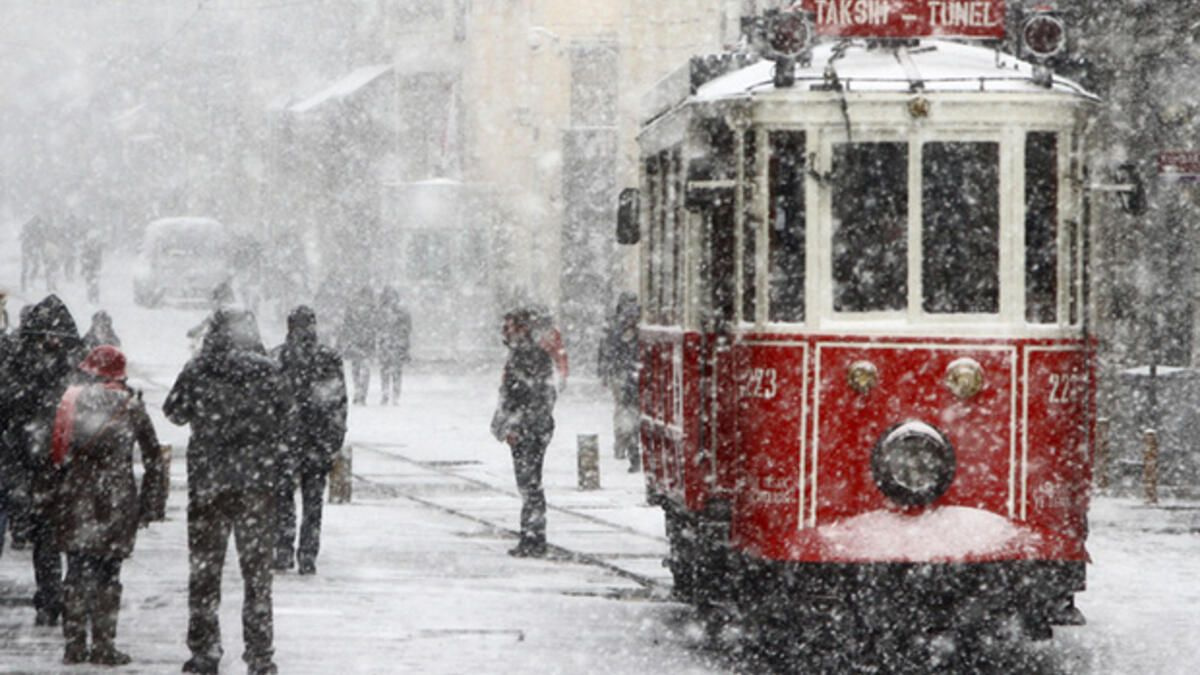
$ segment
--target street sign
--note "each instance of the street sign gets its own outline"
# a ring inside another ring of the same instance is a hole
[[[801,7],[813,13],[816,33],[821,36],[890,39],[907,39],[925,37],[951,37],[981,39],[1005,39],[1005,0],[801,0]]]
[[[1194,150],[1192,151],[1164,151],[1159,153],[1157,161],[1159,177],[1193,181],[1200,180],[1200,151]]]

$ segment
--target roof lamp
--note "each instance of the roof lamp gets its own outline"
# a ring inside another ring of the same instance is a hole
[[[1056,13],[1042,10],[1033,12],[1024,22],[1021,31],[1021,40],[1024,53],[1029,56],[1039,60],[1046,60],[1058,55],[1064,50],[1066,41],[1066,26]]]
[[[766,15],[766,40],[772,51],[778,56],[797,58],[810,49],[813,38],[812,15],[796,6],[782,11],[768,11]]]

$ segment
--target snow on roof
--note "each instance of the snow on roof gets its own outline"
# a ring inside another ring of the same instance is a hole
[[[288,110],[295,113],[307,112],[318,107],[327,102],[347,98],[379,77],[392,70],[392,64],[375,65],[360,67],[314,95],[291,106]]]
[[[797,66],[795,90],[808,91],[811,85],[825,83],[827,67],[831,67],[847,92],[910,92],[919,87],[925,91],[973,91],[1046,92],[1047,88],[1034,81],[1032,64],[995,50],[967,44],[936,40],[927,40],[914,47],[868,48],[863,41],[821,45],[815,48],[810,66]],[[763,59],[748,67],[735,71],[705,84],[697,92],[695,99],[705,101],[743,97],[773,90],[774,62]],[[1056,76],[1053,80],[1053,91],[1091,98],[1096,97],[1073,82]],[[833,58],[838,48],[845,49],[843,56]]]

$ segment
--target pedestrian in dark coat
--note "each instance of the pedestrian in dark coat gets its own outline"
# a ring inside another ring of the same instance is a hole
[[[598,369],[602,381],[611,391],[614,403],[613,421],[615,453],[618,458],[629,458],[629,472],[638,472],[641,466],[638,434],[639,416],[639,355],[638,326],[640,311],[636,295],[627,292],[621,294],[600,345]]]
[[[381,404],[387,405],[390,399],[393,405],[399,404],[401,390],[403,366],[410,361],[410,345],[412,326],[411,314],[401,303],[399,293],[390,285],[383,290],[377,315],[378,337],[378,359],[380,364]]]
[[[346,433],[347,411],[347,393],[342,358],[333,350],[319,343],[315,313],[308,306],[299,306],[289,315],[287,341],[278,349],[282,378],[288,405],[285,421],[284,446],[277,483],[277,538],[275,560],[275,570],[289,570],[293,565],[293,549],[296,539],[295,491],[299,483],[303,507],[298,552],[300,574],[315,574],[320,542],[323,497],[327,478],[335,456],[340,450]]]
[[[56,524],[59,546],[67,555],[67,573],[64,589],[63,631],[66,642],[63,663],[129,664],[131,657],[114,646],[122,589],[119,579],[122,561],[131,555],[139,523],[148,523],[162,495],[163,469],[157,437],[140,396],[125,384],[125,357],[117,348],[107,345],[94,348],[78,368],[93,381],[69,387],[58,405],[52,437],[51,459],[61,472]],[[133,471],[133,443],[139,444],[148,488],[139,495]],[[87,631],[89,620],[92,628],[92,648],[88,650]]]
[[[345,313],[341,330],[339,334],[339,345],[342,355],[350,362],[354,386],[354,403],[365,406],[368,394],[370,377],[370,364],[376,352],[377,325],[375,318],[376,305],[373,292],[365,285],[352,300]]]
[[[509,444],[512,454],[516,482],[523,501],[521,516],[521,540],[509,553],[518,557],[540,557],[546,554],[546,503],[542,481],[542,474],[545,452],[554,432],[553,409],[557,394],[553,383],[554,365],[551,355],[533,335],[539,314],[529,308],[510,311],[504,318],[503,337],[509,352],[503,375],[498,406],[492,420],[492,432],[496,439]]]
[[[103,245],[99,233],[95,231],[89,231],[85,237],[80,254],[80,272],[87,285],[87,298],[89,303],[98,303],[100,292],[99,279],[103,261]]]
[[[81,360],[81,342],[75,322],[65,304],[56,296],[50,295],[23,314],[16,350],[9,362],[8,372],[0,386],[0,408],[8,413],[5,444],[12,455],[10,462],[17,470],[18,487],[29,495],[28,534],[33,547],[33,562],[37,589],[34,596],[37,625],[56,625],[62,610],[62,559],[57,544],[53,518],[58,489],[58,473],[50,459],[51,431],[58,404],[76,372],[76,366]]]
[[[120,348],[121,342],[113,327],[111,318],[106,311],[101,310],[93,313],[91,326],[83,338],[84,347],[89,351],[101,345],[108,345]]]
[[[222,654],[218,620],[221,574],[230,533],[234,533],[244,586],[242,619],[245,648],[243,658],[252,674],[274,673],[271,557],[275,518],[274,483],[278,469],[281,423],[286,411],[278,366],[265,355],[252,313],[221,308],[214,313],[199,355],[186,364],[163,404],[163,412],[172,423],[192,426],[187,452],[188,497],[189,597],[188,646],[193,656],[184,664],[184,672],[215,674]]]

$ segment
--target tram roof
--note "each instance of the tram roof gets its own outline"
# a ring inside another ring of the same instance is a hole
[[[943,40],[923,40],[914,45],[896,47],[869,45],[866,41],[855,40],[820,45],[814,48],[810,65],[797,65],[794,91],[806,91],[827,81],[826,72],[830,66],[846,92],[959,92],[1060,93],[1095,100],[1099,98],[1072,81],[1054,75],[1050,88],[1034,80],[1034,65],[994,49]],[[776,90],[773,82],[774,62],[765,59],[713,79],[697,89],[694,98],[698,101],[711,101],[752,96]]]

